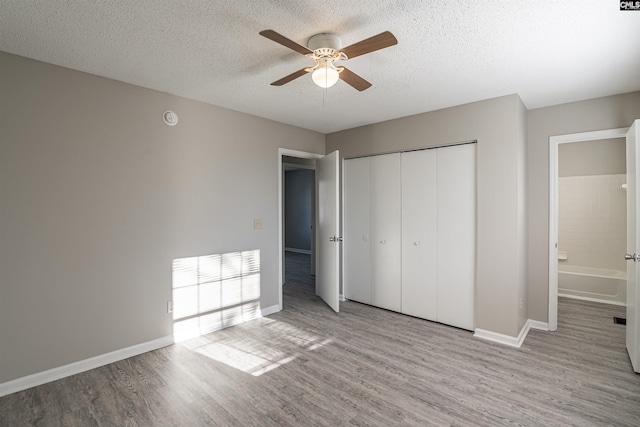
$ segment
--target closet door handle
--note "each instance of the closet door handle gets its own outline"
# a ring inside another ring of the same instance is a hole
[[[386,242],[386,240],[381,240],[380,242],[381,244],[385,244]]]
[[[415,241],[414,244],[416,246],[418,246],[422,243],[419,241]]]

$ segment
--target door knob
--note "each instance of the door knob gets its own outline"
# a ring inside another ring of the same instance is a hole
[[[386,240],[381,240],[380,242],[381,244],[385,244],[386,242]]]
[[[637,254],[634,253],[633,255],[627,254],[624,255],[625,260],[634,260],[632,261],[637,262],[639,258]]]

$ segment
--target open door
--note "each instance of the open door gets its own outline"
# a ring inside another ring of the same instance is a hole
[[[639,139],[640,120],[636,120],[629,130],[626,137],[627,173],[627,253],[624,258],[628,260],[627,267],[627,275],[626,344],[634,372],[640,372],[640,314],[638,309],[640,305],[640,293],[638,289],[640,269],[638,263],[640,259],[640,223],[638,215],[640,211],[638,192],[640,185],[640,176],[637,172],[637,166],[639,162],[639,151],[637,146]]]
[[[339,151],[335,151],[316,161],[317,197],[317,224],[316,243],[317,247],[316,278],[316,294],[322,298],[335,312],[339,312],[339,264],[341,243],[342,239],[339,235]]]

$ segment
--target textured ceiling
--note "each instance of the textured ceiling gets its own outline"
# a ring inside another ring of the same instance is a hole
[[[517,92],[528,108],[532,108],[640,90],[640,12],[620,11],[618,0],[419,0],[377,1],[355,0],[289,1],[269,0],[109,0],[0,0],[0,50],[326,133]],[[374,85],[362,93],[342,82],[325,91],[314,85],[308,75],[278,88],[269,83],[311,64],[309,59],[257,34],[263,29],[272,29],[305,46],[309,37],[323,31],[341,35],[344,47],[389,29],[398,39],[398,45],[342,63]]]

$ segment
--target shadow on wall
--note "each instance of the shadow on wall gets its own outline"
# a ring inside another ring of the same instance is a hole
[[[260,307],[260,250],[248,250],[250,251],[235,252],[176,259],[172,263],[173,336],[176,342],[199,336],[261,316]]]

